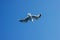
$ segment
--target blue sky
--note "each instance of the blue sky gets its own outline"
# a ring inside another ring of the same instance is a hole
[[[0,20],[1,21],[0,24],[0,40],[60,40],[60,0],[1,0],[0,3],[1,3],[0,7],[1,5],[0,10],[1,8],[0,12],[1,10],[0,17],[1,17]],[[23,18],[27,16],[27,12],[28,14],[29,12],[33,14],[37,14],[41,13],[42,15],[42,16],[39,20],[32,22],[34,23],[30,22],[24,23],[19,22],[19,19]]]

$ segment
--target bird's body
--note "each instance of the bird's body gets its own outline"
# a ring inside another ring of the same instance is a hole
[[[18,21],[23,22],[28,22],[29,20],[33,22],[35,18],[36,20],[39,19],[41,16],[41,14],[35,15],[31,15],[31,13],[28,13],[28,16],[25,18],[21,20]]]

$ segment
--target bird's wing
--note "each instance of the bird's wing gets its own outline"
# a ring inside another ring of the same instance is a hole
[[[21,20],[18,21],[22,22],[27,22],[30,18],[28,15],[27,17]]]
[[[32,18],[37,19],[41,17],[41,14],[37,15],[33,15]]]

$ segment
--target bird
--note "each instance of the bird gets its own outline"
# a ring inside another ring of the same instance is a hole
[[[25,22],[32,21],[33,23],[34,19],[36,20],[40,18],[41,16],[41,14],[35,15],[30,14],[32,13],[28,13],[27,17],[23,19],[20,19],[19,22]]]

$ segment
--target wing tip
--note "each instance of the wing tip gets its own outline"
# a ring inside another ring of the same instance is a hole
[[[40,12],[39,17],[41,17],[41,13]]]
[[[23,22],[23,20],[19,20],[19,22]]]
[[[22,22],[22,20],[19,20],[19,22]]]

